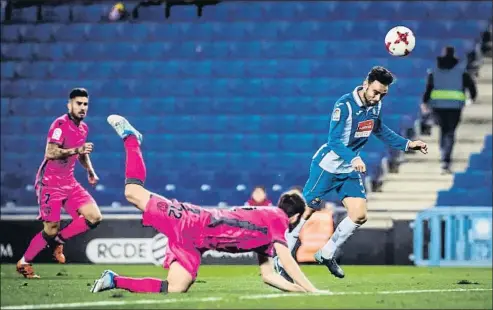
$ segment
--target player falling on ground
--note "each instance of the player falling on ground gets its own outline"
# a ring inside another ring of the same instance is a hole
[[[285,237],[290,224],[296,224],[307,205],[300,194],[287,192],[281,196],[278,208],[270,207],[249,207],[233,209],[206,209],[187,203],[183,203],[160,196],[145,189],[146,169],[140,147],[142,136],[125,118],[117,115],[110,115],[107,120],[123,140],[126,153],[125,194],[127,200],[143,212],[142,224],[146,226],[150,226],[167,236],[168,240],[164,265],[169,271],[166,280],[151,278],[132,278],[120,276],[109,270],[104,271],[100,278],[96,280],[91,290],[94,293],[116,288],[142,293],[159,293],[186,292],[196,279],[201,260],[201,254],[208,250],[215,250],[236,253],[253,251],[257,253],[262,277],[265,283],[285,291],[314,292],[318,291],[304,275],[288,249]],[[294,283],[290,283],[274,272],[272,258],[275,250]]]
[[[309,207],[298,224],[287,237],[289,246],[294,257],[300,244],[298,237],[302,227],[314,211],[321,209],[321,203],[331,191],[336,191],[348,214],[337,227],[327,244],[316,253],[314,258],[318,263],[326,265],[332,274],[340,278],[344,278],[344,272],[337,263],[335,257],[336,252],[367,219],[367,206],[365,190],[360,173],[366,173],[366,165],[358,154],[368,140],[369,136],[373,133],[382,141],[393,148],[404,151],[411,150],[418,150],[425,154],[427,153],[427,144],[421,141],[411,141],[400,136],[387,127],[382,120],[382,99],[387,93],[394,79],[393,75],[384,67],[376,66],[371,69],[362,86],[358,86],[352,93],[345,94],[336,102],[332,113],[329,132],[328,142],[320,147],[313,157],[308,179],[303,190],[303,195]],[[281,263],[275,258],[275,268],[281,275],[286,276]]]
[[[37,173],[35,187],[40,209],[39,219],[43,221],[44,229],[32,239],[24,255],[18,262],[16,268],[18,272],[27,278],[39,278],[32,268],[31,262],[47,245],[54,249],[53,253],[55,260],[61,263],[65,263],[65,257],[63,253],[63,244],[69,239],[96,227],[100,222],[102,218],[100,211],[96,203],[89,193],[78,183],[74,176],[75,161],[79,160],[83,167],[87,170],[89,183],[95,185],[99,180],[90,161],[89,155],[93,149],[93,143],[86,143],[88,132],[88,126],[82,121],[87,114],[89,98],[87,90],[80,88],[75,88],[69,93],[68,113],[59,117],[52,123],[48,133],[45,157]],[[62,206],[70,214],[73,220],[70,224],[60,231],[60,218]]]

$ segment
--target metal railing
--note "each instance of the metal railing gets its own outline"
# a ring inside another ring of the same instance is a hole
[[[410,226],[414,229],[413,236],[413,254],[409,257],[418,266],[485,267],[492,267],[492,206],[488,207],[436,207],[420,212]]]

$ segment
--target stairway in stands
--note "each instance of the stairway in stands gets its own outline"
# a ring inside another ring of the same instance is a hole
[[[414,219],[416,212],[434,206],[437,198],[438,191],[449,189],[453,182],[453,175],[441,175],[439,159],[439,127],[434,127],[431,136],[420,137],[429,144],[429,154],[425,156],[420,154],[409,154],[405,156],[405,163],[399,167],[399,174],[387,174],[382,193],[369,193],[369,199],[370,217],[379,218],[403,219],[407,220]],[[485,58],[477,81],[478,93],[477,104],[466,106],[462,115],[462,120],[457,130],[455,147],[453,153],[454,166],[453,172],[462,172],[467,168],[469,157],[472,153],[479,152],[483,146],[484,136],[492,133],[492,58]],[[491,161],[484,164],[491,166]]]

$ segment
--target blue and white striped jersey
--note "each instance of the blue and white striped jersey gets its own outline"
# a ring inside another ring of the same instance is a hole
[[[345,94],[335,103],[331,118],[328,138],[328,142],[321,146],[312,159],[318,162],[320,167],[331,173],[350,173],[354,170],[351,165],[351,161],[358,157],[361,150],[368,140],[369,136],[373,133],[381,140],[385,143],[394,148],[406,151],[408,147],[409,140],[402,137],[383,124],[381,114],[382,102],[380,101],[376,106],[370,107],[365,107],[362,102],[357,92],[362,88],[359,86],[351,93]]]

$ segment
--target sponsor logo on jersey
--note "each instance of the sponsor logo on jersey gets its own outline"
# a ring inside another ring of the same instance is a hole
[[[358,122],[357,128],[355,133],[354,137],[357,138],[369,137],[373,129],[374,123],[374,121],[372,120],[365,120],[367,121]]]
[[[332,117],[332,121],[338,121],[340,120],[340,116],[341,112],[340,108],[336,108],[333,112]]]
[[[56,128],[53,132],[52,137],[52,139],[57,140],[59,140],[60,139],[62,134],[62,130],[60,128]]]

